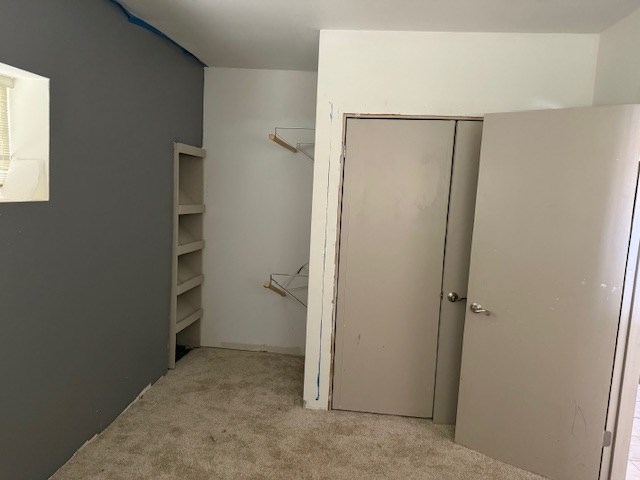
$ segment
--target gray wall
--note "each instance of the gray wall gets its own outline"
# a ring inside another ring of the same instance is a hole
[[[51,201],[47,203],[0,204],[0,478],[37,480],[49,477],[85,441],[108,425],[144,387],[166,371],[170,278],[171,232],[172,144],[174,140],[200,145],[202,134],[203,69],[176,47],[146,31],[128,23],[116,6],[106,0],[0,0],[0,61],[51,78]]]

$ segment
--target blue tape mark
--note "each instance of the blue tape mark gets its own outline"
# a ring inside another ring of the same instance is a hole
[[[148,30],[171,43],[180,49],[183,53],[196,61],[204,67],[208,66],[192,53],[162,32],[142,19],[134,15],[123,5],[117,0],[109,0],[119,8],[127,18],[130,23]]]
[[[318,370],[316,382],[317,390],[316,401],[320,401],[320,374],[321,370],[322,352],[322,337],[323,323],[321,318],[320,329],[320,344],[318,362]]]

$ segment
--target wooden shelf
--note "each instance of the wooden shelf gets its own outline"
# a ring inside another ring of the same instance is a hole
[[[202,284],[204,280],[204,275],[199,275],[182,282],[177,285],[176,294],[180,295]]]
[[[201,326],[199,321],[202,317],[202,285],[204,281],[203,268],[203,250],[205,246],[203,226],[205,208],[204,201],[204,160],[206,153],[205,149],[180,143],[174,143],[173,228],[173,263],[172,274],[170,335],[168,364],[170,369],[175,366],[176,345],[183,345],[189,347],[200,347]]]
[[[197,241],[189,243],[178,245],[177,250],[177,255],[179,256],[196,251],[204,249],[204,241]]]
[[[188,254],[182,255],[177,258],[176,286],[193,278],[203,274],[202,257],[202,249]]]
[[[183,318],[176,323],[176,333],[180,332],[202,318],[203,311],[202,307],[194,312]]]
[[[179,215],[201,214],[205,212],[205,206],[202,204],[189,204],[185,205],[179,205],[178,210]]]
[[[196,157],[205,158],[206,156],[206,150],[201,148],[181,143],[175,143],[175,147],[178,154],[184,154]]]

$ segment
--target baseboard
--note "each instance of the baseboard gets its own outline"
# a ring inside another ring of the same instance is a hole
[[[221,342],[219,346],[213,348],[221,348],[225,349],[247,351],[275,353],[296,356],[304,356],[304,349],[299,347],[283,347],[264,345],[245,344],[237,343]]]

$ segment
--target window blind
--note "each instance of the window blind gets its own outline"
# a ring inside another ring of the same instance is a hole
[[[9,169],[11,150],[10,137],[9,112],[9,90],[13,85],[13,81],[11,78],[0,76],[0,186],[4,185]]]

